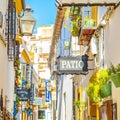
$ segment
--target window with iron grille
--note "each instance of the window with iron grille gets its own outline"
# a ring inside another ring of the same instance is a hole
[[[15,37],[16,39],[16,13],[15,2],[13,0],[9,0],[8,6],[8,10],[6,14],[6,27],[5,32],[6,30],[5,34],[6,38],[7,46],[8,59],[9,61],[13,61],[15,56],[16,42]]]

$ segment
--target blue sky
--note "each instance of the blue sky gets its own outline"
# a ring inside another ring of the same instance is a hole
[[[36,28],[41,25],[54,24],[55,23],[56,13],[57,8],[56,8],[55,4],[55,0],[26,0],[26,5],[30,5],[31,7],[34,12],[33,13],[34,16],[37,21],[36,26],[34,32],[36,32]]]

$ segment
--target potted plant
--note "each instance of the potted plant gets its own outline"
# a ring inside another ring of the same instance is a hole
[[[77,107],[79,112],[79,120],[80,118],[80,112],[84,107],[85,109],[86,103],[85,101],[76,100],[78,101],[74,101],[73,105]]]
[[[87,27],[91,27],[95,26],[95,20],[90,17],[91,16],[86,16],[86,18],[84,20],[84,25]]]
[[[100,102],[101,100],[100,92],[99,91],[100,87],[98,83],[98,85],[93,84],[95,83],[90,83],[88,88],[87,89],[87,93],[91,101],[92,100],[94,102]]]
[[[110,76],[112,82],[114,83],[115,87],[120,87],[120,64],[119,64],[116,66],[114,66],[111,62],[111,65],[109,69],[108,68],[108,73]]]
[[[111,82],[109,82],[107,83],[102,85],[100,89],[100,94],[102,98],[106,97],[111,96]]]
[[[110,79],[108,74],[107,69],[103,68],[102,69],[96,70],[96,71],[91,78],[90,81],[89,85],[87,89],[87,93],[90,99],[94,102],[100,102],[103,97],[107,97],[105,96],[102,95],[104,94],[109,94],[107,93],[103,93],[107,91],[103,91],[106,90],[102,88],[108,83],[109,79]],[[109,95],[111,95],[110,93]],[[111,87],[110,88],[111,90]]]
[[[99,79],[101,83],[100,88],[100,94],[102,98],[107,97],[111,95],[111,82],[109,81],[110,79],[107,69],[102,69],[99,74]]]
[[[17,57],[14,61],[14,67],[19,67],[20,65],[20,61]]]

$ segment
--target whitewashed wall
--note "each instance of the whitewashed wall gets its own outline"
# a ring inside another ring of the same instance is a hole
[[[63,77],[63,81],[62,96],[62,100],[60,100],[60,98],[61,92],[60,94],[61,90],[62,89],[59,89],[58,96],[58,100],[57,105],[58,105],[57,109],[57,113],[56,120],[71,120],[73,116],[72,117],[73,113],[72,115],[73,110],[72,112],[73,102],[73,87],[72,82],[73,84],[72,76],[70,75],[64,75]]]
[[[107,67],[109,67],[111,61],[114,65],[116,65],[120,63],[120,5],[114,12],[110,19],[109,24],[104,28],[105,46],[105,64],[109,66]],[[120,97],[119,92],[120,94],[120,88],[115,88],[114,84],[112,85],[112,89],[113,91],[112,92],[113,102],[117,102],[117,110],[118,120],[120,120]]]
[[[3,18],[3,24],[1,29],[0,27],[0,34],[4,35],[5,29],[4,31],[5,25],[6,22],[5,21],[6,17],[5,19],[6,12],[8,5],[8,0],[0,0],[0,11],[2,12]]]
[[[7,103],[7,108],[12,114],[13,106],[13,101],[14,85],[14,71],[13,62],[8,62],[7,49],[7,48],[3,43],[1,39],[0,40],[0,90],[3,89],[3,99],[4,97],[4,100],[6,95],[8,100]],[[5,19],[6,12],[8,5],[8,0],[0,0],[0,11],[2,12],[3,16],[3,24],[1,29],[0,27],[0,34],[3,38],[4,40],[5,26],[6,21],[5,23],[5,21],[6,17]],[[5,101],[3,101],[4,103],[5,105]]]

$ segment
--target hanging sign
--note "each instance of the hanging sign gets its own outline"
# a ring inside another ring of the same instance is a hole
[[[88,56],[86,55],[82,55],[84,56],[60,56],[58,59],[58,74],[79,74],[87,71],[87,64]]]
[[[34,97],[33,101],[32,102],[33,105],[42,105],[43,103],[43,98],[38,97]]]
[[[46,97],[46,102],[49,103],[50,101],[50,91],[48,89],[49,80],[45,80],[45,85],[46,89],[45,93]]]
[[[33,104],[34,96],[34,84],[32,84],[30,90],[30,104]]]
[[[29,94],[27,89],[18,89],[17,91],[18,99],[21,101],[27,101],[28,99],[28,94]]]

